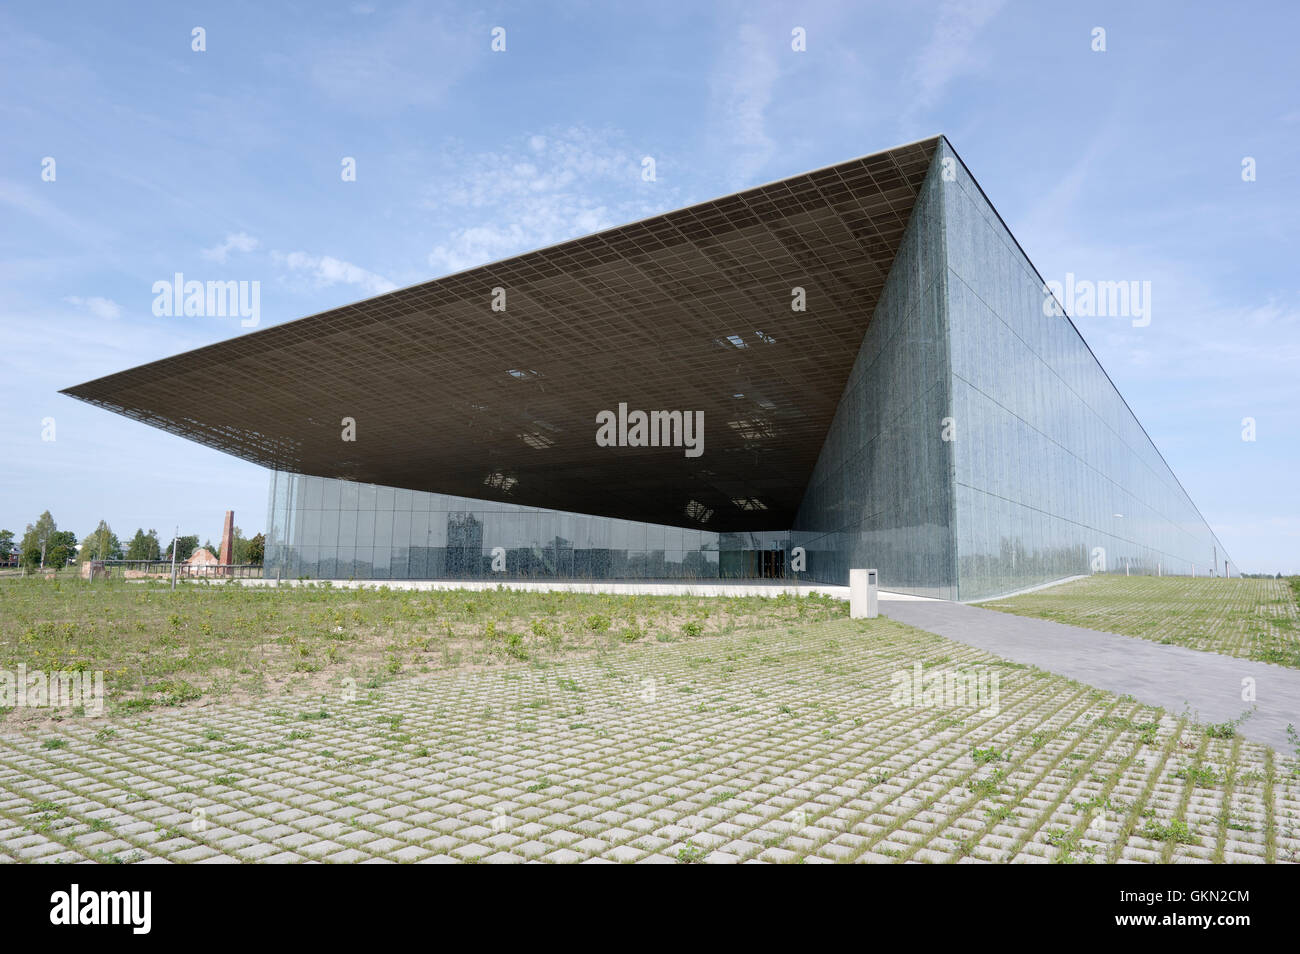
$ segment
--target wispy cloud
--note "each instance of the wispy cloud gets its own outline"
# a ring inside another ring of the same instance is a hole
[[[64,298],[68,303],[83,309],[90,313],[93,317],[103,319],[116,319],[121,315],[122,309],[118,304],[110,299],[96,296],[85,298],[77,296],[71,296]]]
[[[606,228],[671,207],[678,193],[673,188],[641,181],[641,156],[626,147],[613,144],[620,136],[577,127],[553,133],[522,136],[509,151],[449,157],[454,167],[459,169],[426,190],[422,204],[425,209],[468,224],[454,229],[428,253],[428,264],[440,273],[453,272]]]
[[[915,59],[908,88],[915,91],[906,113],[928,108],[934,104],[949,83],[962,74],[978,68],[990,60],[991,44],[982,44],[978,38],[985,25],[996,16],[1006,0],[946,0],[937,9],[930,38]]]
[[[0,203],[25,216],[40,227],[59,234],[80,244],[91,245],[109,241],[113,233],[87,217],[70,214],[55,199],[58,195],[56,184],[48,184],[42,195],[40,189],[20,183],[11,179],[0,179]]]
[[[357,15],[346,34],[305,41],[298,59],[302,70],[314,86],[336,104],[366,114],[390,114],[411,106],[427,107],[439,103],[472,66],[477,53],[488,50],[489,35],[486,26],[478,27],[479,46],[474,46],[475,28],[470,19],[444,10],[434,11],[422,5],[405,6],[387,14],[368,4],[355,4],[351,11]]]
[[[271,256],[274,263],[289,270],[306,276],[319,287],[341,284],[356,286],[371,294],[381,294],[397,287],[393,282],[382,276],[351,263],[331,256],[316,256],[300,251],[285,253],[274,251]]]
[[[255,250],[259,244],[257,239],[242,232],[227,235],[224,241],[210,248],[201,250],[202,257],[208,260],[224,264],[232,251],[248,253]]]
[[[774,29],[768,30],[753,24],[740,25],[735,42],[724,45],[725,52],[711,75],[711,94],[719,131],[733,155],[732,184],[737,186],[751,182],[775,152],[776,144],[767,129],[767,115],[781,71],[776,54],[789,37]]]

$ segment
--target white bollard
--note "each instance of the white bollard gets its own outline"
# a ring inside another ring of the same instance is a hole
[[[850,569],[850,618],[876,618],[878,614],[878,574],[876,569]]]

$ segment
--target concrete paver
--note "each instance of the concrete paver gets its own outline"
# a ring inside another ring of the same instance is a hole
[[[251,704],[156,712],[115,722],[115,734],[100,734],[101,721],[74,718],[53,729],[0,736],[0,861],[421,863],[763,863],[866,861],[1292,861],[1300,859],[1300,780],[1281,756],[1248,740],[1215,738],[1185,719],[889,620],[842,620],[671,644],[651,641],[552,665],[513,664],[400,679],[357,695],[282,696]],[[997,699],[902,699],[897,690],[916,673],[997,676]],[[1101,660],[1089,682],[1125,676],[1122,660]],[[1039,651],[1089,653],[1040,641]],[[1261,697],[1279,684],[1260,680]],[[947,625],[942,612],[922,622]]]

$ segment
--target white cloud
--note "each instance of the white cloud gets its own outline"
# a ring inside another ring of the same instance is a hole
[[[662,184],[641,181],[641,154],[610,143],[613,136],[578,127],[545,135],[524,136],[511,151],[455,156],[449,169],[427,190],[422,206],[457,221],[479,220],[453,230],[429,252],[428,263],[441,274],[454,272],[642,218],[675,205],[677,190]]]
[[[726,46],[726,52],[711,78],[713,105],[718,127],[733,153],[732,178],[736,184],[749,183],[774,153],[776,145],[767,132],[766,112],[772,101],[773,91],[780,74],[776,52],[788,39],[788,35],[762,29],[751,24],[741,25],[737,42]]]
[[[227,235],[225,240],[214,247],[202,250],[200,254],[208,260],[224,264],[227,260],[229,253],[235,251],[247,253],[256,249],[259,244],[257,239],[242,232]]]
[[[478,226],[456,230],[448,243],[437,245],[428,255],[428,264],[442,273],[454,273],[506,257],[511,254],[549,243],[530,241],[528,230],[518,222],[504,226]]]
[[[937,100],[944,87],[959,75],[979,67],[985,60],[977,38],[984,25],[1000,11],[1006,0],[945,0],[935,15],[934,27],[928,42],[916,58],[909,87],[915,91],[907,111],[929,107]]]
[[[121,314],[122,308],[115,302],[110,299],[96,296],[87,298],[76,296],[70,296],[64,299],[69,303],[84,309],[97,319],[117,319]]]
[[[397,286],[387,278],[345,261],[329,256],[315,256],[299,251],[284,253],[272,252],[272,261],[293,271],[307,274],[319,287],[341,284],[357,286],[372,294],[380,294],[394,290]]]

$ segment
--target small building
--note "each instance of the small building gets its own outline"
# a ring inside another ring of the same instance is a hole
[[[188,558],[183,563],[188,566],[215,566],[219,563],[218,559],[210,550],[205,547],[200,547]]]

